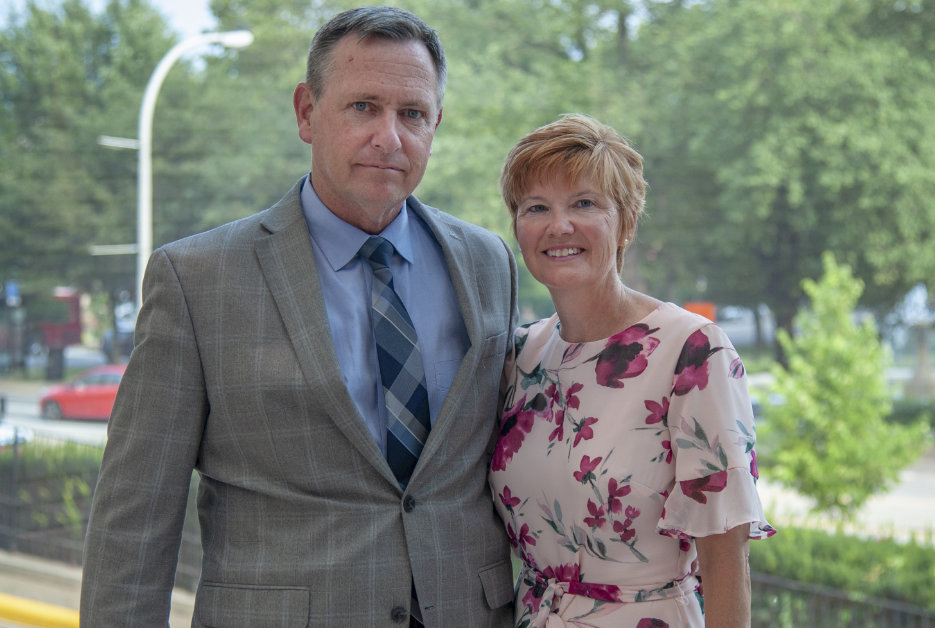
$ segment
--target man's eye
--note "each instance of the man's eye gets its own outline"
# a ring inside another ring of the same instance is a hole
[[[420,119],[424,117],[423,112],[413,109],[406,109],[405,112],[405,116],[409,119],[416,120]]]
[[[361,112],[366,111],[369,105],[365,102],[355,102],[352,106],[356,111],[360,111]]]

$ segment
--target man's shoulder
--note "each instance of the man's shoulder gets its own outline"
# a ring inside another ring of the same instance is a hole
[[[167,244],[162,247],[168,251],[180,252],[193,249],[202,250],[218,247],[237,248],[239,244],[251,246],[257,237],[286,227],[293,222],[302,218],[301,206],[293,189],[270,207],[254,213],[179,239]]]
[[[503,247],[502,238],[490,230],[469,222],[437,208],[423,203],[414,197],[410,197],[409,202],[422,217],[430,222],[434,221],[437,225],[442,226],[453,232],[461,234],[467,239],[474,240],[501,248]]]

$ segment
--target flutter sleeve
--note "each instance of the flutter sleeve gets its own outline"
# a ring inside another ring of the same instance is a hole
[[[750,539],[766,538],[776,532],[765,519],[756,486],[758,474],[756,463],[754,420],[744,368],[739,356],[724,332],[713,323],[693,331],[685,341],[673,377],[668,419],[676,476],[674,485],[666,500],[659,526],[660,533],[677,537],[700,537],[723,533],[739,525],[750,524]]]

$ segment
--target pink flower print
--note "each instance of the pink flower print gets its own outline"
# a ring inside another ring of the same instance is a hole
[[[579,383],[575,383],[571,385],[566,393],[566,400],[565,407],[576,409],[580,408],[580,401],[576,394],[578,392],[583,389],[583,384]]]
[[[508,510],[512,512],[514,507],[520,504],[521,500],[517,497],[513,496],[509,487],[505,485],[503,491],[499,494],[499,498],[501,502]]]
[[[635,537],[636,533],[634,529],[630,528],[620,521],[615,521],[613,524],[613,528],[614,532],[619,534],[620,540],[626,543]]]
[[[603,528],[606,521],[604,517],[606,513],[603,505],[596,504],[596,503],[589,499],[587,504],[588,510],[591,516],[584,518],[584,523],[593,529],[596,528]]]
[[[665,457],[665,461],[667,464],[671,464],[673,457],[673,452],[671,442],[670,440],[662,440],[662,446],[664,451]]]
[[[559,420],[558,426],[550,433],[549,438],[549,442],[557,441],[560,442],[564,439],[564,426],[563,415]]]
[[[620,513],[623,507],[620,498],[628,495],[631,491],[631,487],[627,484],[620,484],[613,478],[611,478],[608,483],[608,506],[610,511],[614,513]]]
[[[508,540],[511,546],[518,549],[519,545],[518,538],[511,524],[507,523],[506,529]]]
[[[755,479],[759,478],[757,462],[757,458],[755,450],[751,449],[750,452],[750,473]]]
[[[564,564],[557,567],[547,566],[542,572],[543,576],[547,579],[553,578],[558,581],[568,583],[580,581],[580,566],[575,562],[570,564]]]
[[[736,357],[731,363],[729,369],[730,374],[731,378],[736,379],[740,379],[744,376],[745,372],[744,366],[740,357]]]
[[[593,472],[598,466],[602,459],[602,457],[598,457],[593,460],[585,454],[580,462],[579,471],[574,472],[573,477],[584,485],[589,481],[596,479],[596,477]]]
[[[640,510],[632,506],[627,506],[625,513],[626,519],[622,522],[618,520],[614,522],[613,527],[614,532],[618,533],[620,537],[620,540],[626,543],[634,538],[636,534],[636,530],[632,529],[633,519],[637,518],[640,514]]]
[[[680,487],[683,493],[687,496],[702,504],[707,503],[707,498],[704,492],[720,492],[726,487],[727,481],[727,470],[716,472],[708,476],[680,482]]]
[[[594,434],[591,426],[599,420],[593,417],[587,417],[580,422],[574,429],[575,434],[575,438],[573,443],[573,447],[577,446],[581,440],[588,440],[593,438]]]
[[[552,404],[559,403],[560,399],[558,392],[558,387],[554,384],[550,384],[544,391],[544,395],[549,399]]]
[[[527,548],[527,545],[536,545],[536,541],[535,538],[529,535],[529,528],[528,524],[524,523],[521,527],[517,538],[520,544],[524,549]]]
[[[534,419],[534,410],[523,410],[526,399],[525,395],[521,400],[503,414],[501,421],[499,438],[492,458],[491,467],[493,471],[505,470],[507,463],[511,461],[513,456],[520,448],[526,435],[531,431]]]
[[[650,424],[663,423],[663,425],[667,425],[667,416],[669,408],[669,399],[664,397],[660,403],[650,400],[646,400],[644,403],[645,407],[650,411],[650,415],[645,420],[646,424]]]
[[[581,352],[585,345],[584,343],[577,343],[568,347],[563,354],[562,361],[561,363],[564,364],[575,359]]]
[[[707,386],[709,371],[708,359],[724,347],[712,348],[706,335],[699,328],[686,340],[676,366],[673,393],[677,395],[685,395],[695,387],[702,390]]]
[[[669,624],[661,619],[655,618],[643,618],[637,624],[636,628],[669,628]]]
[[[598,361],[595,368],[598,385],[613,388],[620,388],[624,386],[622,380],[640,375],[646,368],[648,364],[648,358],[661,341],[649,335],[655,332],[658,328],[650,329],[646,324],[637,324],[609,338],[604,348],[598,355],[590,359]]]
[[[609,602],[622,602],[619,587],[615,585],[591,583],[582,582],[575,586],[569,587],[569,592],[578,595],[582,595],[594,600],[599,600]]]
[[[544,587],[532,586],[528,588],[528,589],[522,600],[523,607],[534,613],[539,606],[544,593]],[[539,595],[536,595],[537,591]]]

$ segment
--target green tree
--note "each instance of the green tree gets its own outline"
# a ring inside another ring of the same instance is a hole
[[[149,5],[137,0],[113,1],[97,16],[81,0],[69,0],[50,10],[28,1],[21,15],[10,13],[0,37],[0,183],[0,264],[5,278],[16,278],[22,286],[26,304],[50,295],[52,286],[72,284],[91,290],[94,277],[101,277],[102,267],[89,254],[90,245],[134,242],[134,187],[127,184],[135,173],[125,154],[111,153],[96,144],[100,134],[133,136],[139,100],[148,73],[172,39],[163,20]],[[132,287],[132,272],[125,275]]]
[[[647,99],[651,103],[640,136],[651,187],[648,216],[639,243],[641,256],[659,263],[647,264],[647,279],[675,299],[696,298],[752,306],[765,301],[787,331],[802,297],[801,280],[820,273],[820,252],[830,249],[865,281],[864,303],[887,309],[917,281],[930,282],[935,273],[935,77],[935,3],[880,0],[711,0],[685,4],[650,3],[653,12],[631,47]]]
[[[765,474],[813,499],[817,510],[834,510],[852,516],[869,497],[890,485],[898,476],[900,470],[914,461],[930,443],[928,427],[923,421],[907,426],[885,422],[892,407],[885,373],[890,357],[879,341],[871,318],[855,323],[855,307],[862,291],[862,282],[854,277],[847,266],[838,264],[830,252],[822,256],[824,274],[820,281],[805,279],[802,286],[811,304],[795,316],[796,337],[779,329],[778,338],[788,358],[788,369],[776,365],[771,393],[784,401],[779,404],[766,404],[764,425],[759,428],[761,464]]]

